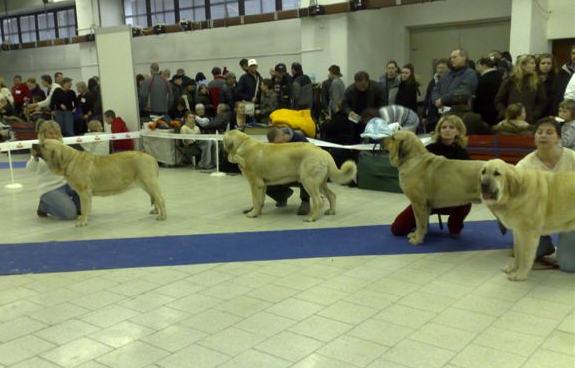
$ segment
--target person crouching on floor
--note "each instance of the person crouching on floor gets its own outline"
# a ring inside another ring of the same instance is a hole
[[[201,151],[201,158],[197,168],[207,170],[212,169],[216,166],[214,158],[215,150],[215,146],[214,141],[208,140],[202,140],[184,139],[183,144],[187,146],[196,145]],[[196,116],[188,110],[184,114],[184,124],[180,130],[180,134],[193,134],[197,135],[201,134],[199,127],[196,124]]]
[[[439,121],[432,136],[433,143],[426,146],[427,150],[432,153],[439,156],[443,156],[449,159],[466,160],[470,159],[465,148],[467,143],[466,128],[461,118],[454,115],[448,115]],[[471,204],[466,204],[461,206],[442,208],[433,208],[430,214],[449,215],[448,224],[448,228],[449,232],[452,237],[458,237],[464,226],[464,221],[471,209]],[[394,236],[406,236],[415,229],[416,223],[413,210],[411,205],[397,216],[390,228]]]

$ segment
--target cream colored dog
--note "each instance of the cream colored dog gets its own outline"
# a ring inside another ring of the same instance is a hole
[[[90,213],[92,196],[106,196],[121,193],[136,184],[149,194],[154,208],[150,213],[158,215],[157,220],[166,220],[167,216],[164,199],[161,192],[158,181],[159,168],[155,159],[146,153],[134,151],[116,153],[108,156],[96,156],[88,152],[79,151],[65,145],[57,140],[47,139],[32,147],[37,156],[44,159],[51,171],[58,175],[64,176],[72,188],[78,193],[81,204],[81,213],[75,226],[87,226],[88,214]]]
[[[383,147],[388,151],[391,164],[399,169],[399,179],[401,188],[410,201],[415,215],[416,223],[416,230],[408,235],[409,243],[416,245],[424,241],[427,230],[429,217],[431,209],[458,206],[473,202],[480,203],[480,195],[479,176],[483,161],[451,160],[444,157],[434,155],[428,151],[414,133],[407,131],[401,131],[383,140]]]
[[[504,225],[513,230],[514,246],[514,258],[504,269],[509,279],[514,281],[525,280],[534,263],[540,236],[567,231],[575,229],[575,172],[564,172],[554,173],[542,171],[525,169],[519,169],[501,160],[497,159],[488,161],[481,170],[481,186],[482,200],[492,213],[497,216]]]
[[[261,213],[266,192],[266,186],[271,185],[289,184],[296,181],[301,183],[309,194],[311,199],[311,210],[305,221],[314,221],[319,218],[322,205],[321,193],[327,197],[330,207],[324,214],[334,215],[336,210],[336,195],[328,187],[327,183],[328,179],[341,184],[347,183],[355,178],[357,170],[355,163],[351,161],[344,162],[340,171],[329,153],[309,143],[288,143],[274,144],[261,142],[249,136],[238,130],[233,130],[226,133],[223,138],[224,148],[228,155],[228,160],[239,165],[240,169],[250,184],[253,206],[247,214],[248,217],[258,217]]]

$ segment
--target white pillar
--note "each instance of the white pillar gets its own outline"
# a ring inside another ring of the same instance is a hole
[[[549,15],[547,8],[547,0],[540,0],[536,1],[528,0],[512,0],[511,23],[510,46],[510,52],[514,58],[522,54],[544,53],[550,51],[550,43],[547,36],[547,22]]]
[[[139,112],[138,97],[136,91],[136,84],[133,64],[132,41],[132,34],[130,26],[123,26],[100,28],[96,30],[96,42],[98,66],[101,85],[101,90],[103,109],[105,111],[110,109],[115,111],[118,116],[123,118],[127,125],[130,131],[134,131],[139,130]]]
[[[84,35],[89,34],[93,28],[100,27],[123,25],[123,12],[122,1],[114,0],[76,0],[76,4],[78,35]]]

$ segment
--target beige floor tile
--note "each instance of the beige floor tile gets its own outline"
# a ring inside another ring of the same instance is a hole
[[[38,295],[39,293],[35,291],[25,287],[16,286],[18,287],[8,288],[0,290],[0,306],[5,305],[22,299],[26,299]]]
[[[213,286],[226,281],[230,280],[234,277],[227,273],[220,272],[213,270],[208,270],[189,277],[186,280],[202,286],[207,287]]]
[[[194,329],[181,326],[171,326],[167,328],[151,335],[140,338],[140,340],[147,343],[172,353],[182,349],[191,345],[195,342],[206,337],[206,333]]]
[[[41,358],[36,357],[19,363],[13,366],[10,367],[14,368],[60,368],[61,366],[55,364]]]
[[[571,306],[564,304],[551,302],[527,297],[517,302],[511,309],[513,311],[532,315],[543,318],[561,321],[564,319],[567,314],[573,310],[573,306]],[[575,299],[575,293],[573,293],[574,297]]]
[[[1,306],[0,307],[0,322],[4,322],[13,320],[21,316],[27,315],[32,313],[43,309],[43,307],[37,304],[24,300],[20,300]]]
[[[458,352],[462,350],[469,342],[473,340],[476,335],[476,333],[471,332],[441,325],[430,322],[409,336],[410,339],[451,351]]]
[[[399,325],[416,329],[421,327],[436,316],[436,314],[432,312],[416,309],[410,307],[396,304],[390,306],[374,316],[375,319],[379,319]]]
[[[269,337],[278,334],[278,333],[287,329],[296,323],[294,320],[265,312],[260,312],[236,324],[235,327],[252,333]]]
[[[233,327],[231,327],[203,339],[196,343],[205,347],[231,356],[235,356],[245,351],[250,349],[265,339],[264,336],[255,334]]]
[[[456,356],[451,362],[454,366],[465,368],[483,368],[487,367],[492,368],[517,368],[522,367],[527,358],[521,356],[473,344],[470,345]]]
[[[453,304],[454,307],[465,310],[484,314],[495,317],[498,317],[502,315],[506,312],[511,309],[513,303],[508,301],[491,298],[488,298],[477,295],[471,294],[461,299]]]
[[[348,296],[345,301],[352,303],[361,305],[373,308],[379,310],[381,310],[396,302],[400,298],[394,295],[381,293],[370,289],[364,289]]]
[[[169,355],[169,353],[165,351],[144,343],[138,342],[133,342],[129,344],[97,358],[96,360],[101,363],[112,368],[137,368],[149,366],[155,363]]]
[[[317,340],[290,332],[282,332],[257,345],[255,349],[289,361],[296,362],[308,356],[321,347],[323,343]]]
[[[100,291],[92,294],[85,295],[79,298],[70,301],[71,303],[82,307],[87,309],[94,310],[98,310],[112,304],[115,304],[123,300],[127,299],[127,297],[106,291]]]
[[[323,309],[323,306],[294,298],[290,298],[285,300],[270,307],[267,311],[277,315],[295,320],[302,320],[312,315],[317,313]]]
[[[184,311],[192,315],[202,312],[215,306],[223,302],[221,301],[223,300],[210,296],[196,294],[192,294],[167,304],[167,307],[179,310]]]
[[[175,298],[167,296],[154,292],[150,293],[143,294],[132,298],[124,300],[117,304],[123,307],[128,308],[140,312],[147,312],[169,303],[173,301]]]
[[[224,282],[215,286],[209,287],[199,292],[200,295],[205,295],[210,296],[224,300],[232,299],[246,294],[253,290],[253,289],[241,285],[233,282]]]
[[[546,340],[542,347],[544,349],[563,354],[575,356],[575,334],[567,333],[562,331],[554,330],[551,334]]]
[[[94,340],[98,341],[114,348],[119,348],[150,334],[154,333],[154,330],[128,321],[124,321],[89,335],[89,337]]]
[[[241,296],[218,304],[215,308],[222,311],[237,315],[241,317],[246,318],[271,306],[273,304],[258,299],[246,296]]]
[[[573,368],[573,356],[561,354],[542,349],[534,353],[523,367],[524,368]]]
[[[68,303],[64,303],[54,306],[48,307],[37,312],[30,314],[31,317],[37,320],[50,325],[56,324],[64,321],[70,319],[77,318],[84,318],[90,311],[84,308]]]
[[[156,365],[163,368],[177,368],[188,367],[192,361],[197,367],[208,368],[216,367],[230,359],[230,357],[222,353],[196,345],[192,345],[189,347],[181,350],[176,353],[171,355],[168,357],[157,362]]]
[[[84,363],[101,356],[106,353],[112,350],[110,347],[87,338],[80,338],[80,339],[67,343],[41,355],[43,358],[64,367],[74,367],[80,364]]]
[[[318,353],[334,359],[349,363],[351,365],[361,367],[365,367],[382,355],[387,349],[387,347],[350,336],[344,335],[331,342],[322,348],[318,350]]]
[[[218,332],[237,323],[242,320],[242,318],[232,314],[215,310],[208,310],[180,322],[181,324],[206,333],[211,334]]]
[[[285,277],[280,278],[274,282],[274,284],[295,289],[302,291],[310,288],[323,282],[324,280],[320,278],[308,276],[300,274],[291,274]]]
[[[348,293],[354,293],[362,289],[371,284],[371,282],[363,279],[342,275],[340,275],[322,282],[319,286],[336,290],[341,292]]]
[[[319,312],[318,315],[340,321],[341,322],[352,324],[357,324],[373,316],[378,312],[376,309],[346,302],[341,301],[335,303]]]
[[[413,292],[422,286],[414,283],[390,278],[386,277],[372,284],[370,284],[368,288],[373,290],[379,292],[396,296],[401,297],[405,296]]]
[[[154,292],[175,298],[182,298],[190,295],[195,294],[200,291],[205,289],[205,286],[203,286],[196,284],[191,281],[186,279],[180,280],[174,282],[158,288],[154,290]]]
[[[225,368],[282,368],[287,367],[291,365],[291,363],[287,361],[261,352],[253,350],[249,350],[241,354],[220,366],[220,367]]]
[[[299,362],[292,367],[295,368],[350,368],[350,364],[346,362],[341,361],[326,357],[320,354],[314,353]]]
[[[165,328],[180,321],[184,320],[190,317],[190,315],[184,312],[175,309],[169,308],[164,306],[150,312],[140,314],[130,319],[130,321],[139,324],[156,330],[160,330]]]
[[[405,365],[406,367],[415,368],[439,368],[444,366],[455,354],[454,352],[412,340],[404,340],[383,354],[382,358],[385,360]]]
[[[99,330],[99,328],[93,325],[80,320],[71,319],[57,324],[36,332],[35,335],[47,341],[57,345],[62,345],[66,343],[91,334]]]
[[[253,290],[247,294],[248,296],[263,300],[272,303],[277,303],[282,301],[296,294],[300,293],[299,290],[272,284],[273,285],[267,285]],[[313,288],[308,290],[313,290]]]
[[[334,289],[320,286],[315,286],[300,293],[294,296],[295,298],[317,304],[323,305],[325,306],[330,305],[348,296],[350,294],[343,292]]]
[[[131,318],[138,315],[136,311],[116,305],[112,305],[101,309],[81,316],[82,320],[91,324],[98,326],[102,328],[106,328],[114,325],[118,323]]]
[[[369,365],[367,368],[408,368],[407,366],[403,365],[383,359],[378,359]],[[442,368],[450,368],[449,366],[445,366]]]
[[[439,313],[446,309],[454,303],[457,299],[446,296],[426,293],[418,291],[404,297],[398,300],[398,304],[414,308],[428,311],[436,313]]]
[[[474,344],[480,345],[507,352],[527,357],[531,355],[543,342],[544,338],[537,336],[524,334],[492,327],[486,330],[474,340]]]
[[[571,313],[563,320],[557,329],[566,332],[573,334],[575,334],[575,313]]]
[[[521,333],[545,337],[547,336],[558,326],[559,322],[554,320],[542,318],[522,313],[512,312],[508,312],[499,318],[493,325],[493,327],[504,329]]]
[[[348,324],[319,316],[313,316],[305,320],[290,328],[290,331],[316,339],[324,342],[328,342],[344,334],[354,326],[349,324]]]
[[[380,320],[370,319],[356,326],[355,328],[348,332],[348,335],[356,337],[365,340],[377,343],[386,346],[393,346],[414,332],[414,330],[410,328],[393,324],[389,322]]]
[[[108,367],[95,361],[90,361],[75,367],[78,368],[108,368]]]
[[[47,324],[37,321],[27,317],[21,317],[4,323],[0,323],[0,343],[4,343],[22,336],[24,336],[39,330],[43,329],[48,326]]]
[[[450,307],[439,314],[432,320],[435,323],[471,332],[479,332],[484,330],[494,322],[496,318],[483,314]]]
[[[0,345],[0,364],[10,365],[32,358],[39,354],[52,349],[56,346],[32,335],[28,335],[8,342]]]

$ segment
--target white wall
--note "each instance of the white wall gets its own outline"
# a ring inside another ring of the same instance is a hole
[[[547,38],[550,39],[575,38],[575,1],[571,0],[547,0],[547,9],[549,13],[549,20],[547,23]]]

